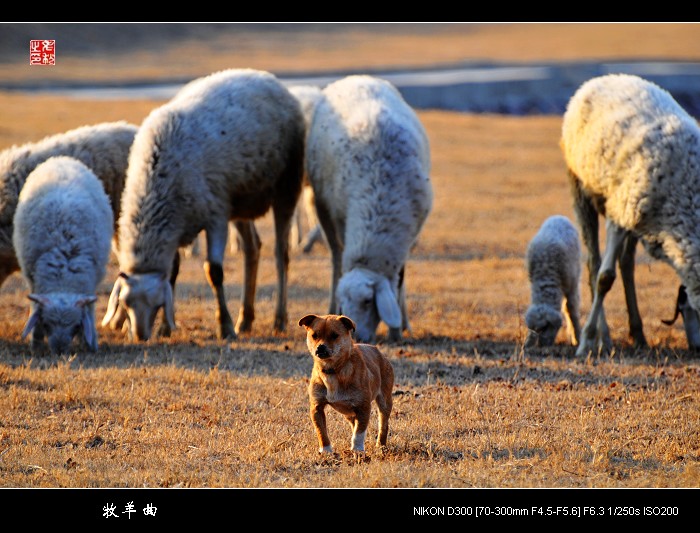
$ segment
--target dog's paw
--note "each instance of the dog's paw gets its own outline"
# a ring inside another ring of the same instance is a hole
[[[340,455],[337,453],[324,453],[318,455],[318,459],[315,463],[319,466],[339,466],[342,461]]]
[[[376,447],[376,453],[381,457],[387,456],[389,453],[389,449],[387,445],[382,445],[378,444]]]
[[[371,461],[371,457],[364,451],[351,450],[353,463],[358,464],[368,463]]]

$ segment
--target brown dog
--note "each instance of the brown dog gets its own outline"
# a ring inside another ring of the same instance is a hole
[[[333,449],[328,435],[324,408],[329,405],[346,417],[352,428],[351,448],[355,452],[365,453],[364,445],[371,412],[371,405],[374,400],[378,408],[378,429],[377,446],[386,446],[389,419],[392,408],[392,394],[394,375],[391,363],[375,346],[364,344],[355,344],[352,337],[356,325],[350,318],[340,315],[329,315],[319,316],[311,314],[299,319],[299,325],[305,327],[307,332],[307,345],[314,361],[309,387],[310,415],[318,436],[320,453],[332,453]]]

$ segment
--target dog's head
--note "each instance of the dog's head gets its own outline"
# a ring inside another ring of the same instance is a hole
[[[307,334],[307,346],[315,361],[321,360],[330,362],[345,359],[353,349],[352,333],[355,329],[355,324],[348,316],[338,315],[326,315],[320,316],[309,314],[299,320],[299,326],[305,327]]]

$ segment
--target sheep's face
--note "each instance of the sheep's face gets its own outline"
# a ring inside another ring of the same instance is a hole
[[[401,315],[396,296],[387,278],[369,270],[357,268],[350,271],[343,275],[339,281],[336,293],[338,305],[338,313],[350,317],[356,324],[355,338],[358,342],[369,343],[374,343],[376,338],[376,330],[380,321],[384,321],[389,328],[399,329],[401,325]]]
[[[67,354],[71,352],[73,341],[76,337],[82,340],[87,348],[94,352],[97,348],[96,331],[94,323],[94,312],[92,304],[97,299],[93,296],[54,293],[46,295],[39,295],[33,294],[28,297],[34,302],[34,310],[23,332],[23,338],[33,329],[35,330],[35,339],[40,339],[46,336],[51,354]]]
[[[531,306],[527,311],[525,319],[529,332],[525,344],[526,347],[539,346],[549,346],[553,345],[557,334],[563,323],[561,312],[548,306],[539,304]]]
[[[135,274],[119,278],[124,280],[121,285],[118,295],[119,306],[124,308],[128,316],[132,338],[137,341],[148,341],[151,335],[157,312],[163,307],[172,307],[172,291],[169,283],[164,275],[157,273]]]

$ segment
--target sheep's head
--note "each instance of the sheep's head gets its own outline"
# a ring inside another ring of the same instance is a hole
[[[542,346],[549,346],[553,345],[557,334],[562,325],[563,321],[561,312],[547,305],[538,304],[530,306],[526,313],[525,321],[529,331],[525,343],[525,347]]]
[[[92,351],[97,351],[97,334],[95,326],[93,304],[96,300],[96,296],[62,293],[52,293],[48,294],[29,294],[29,298],[33,303],[33,311],[22,333],[23,340],[33,329],[40,338],[46,334],[50,351],[54,354],[69,354],[74,337],[80,336],[87,348]]]
[[[172,288],[165,273],[130,274],[121,273],[116,281],[109,299],[107,312],[102,322],[103,327],[109,324],[114,328],[119,327],[127,317],[132,338],[137,341],[146,341],[150,338],[158,309],[164,308],[166,320],[170,329],[175,329]]]
[[[369,343],[375,342],[377,328],[380,321],[384,321],[391,330],[400,332],[402,318],[396,295],[388,279],[384,276],[366,269],[357,268],[347,272],[340,278],[336,293],[338,305],[338,313],[350,317],[356,324],[355,339],[360,342]]]

